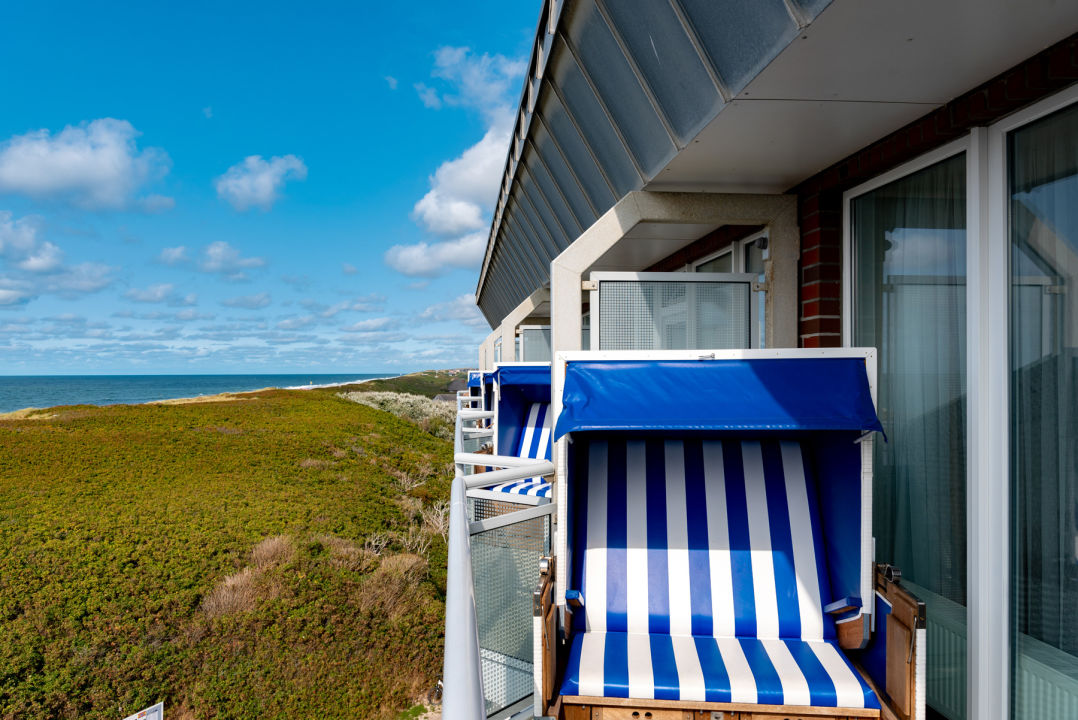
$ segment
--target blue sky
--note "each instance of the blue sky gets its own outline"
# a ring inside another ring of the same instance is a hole
[[[474,365],[476,344],[489,332],[472,299],[539,6],[534,2],[410,3],[277,3],[136,3],[34,2],[0,6],[0,374],[210,372],[364,372]]]

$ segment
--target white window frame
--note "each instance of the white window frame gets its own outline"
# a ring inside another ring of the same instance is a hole
[[[967,718],[1011,719],[1011,566],[1009,357],[1010,298],[1007,174],[1007,136],[1011,132],[1048,115],[1078,103],[1078,84],[985,127],[973,128],[969,134],[844,192],[842,211],[842,345],[849,348],[853,333],[852,199],[960,153],[966,152],[967,238],[966,253],[967,299],[967,611]]]
[[[706,263],[728,254],[732,254],[731,273],[738,274],[748,272],[745,268],[745,248],[760,239],[765,239],[769,237],[768,230],[765,228],[745,238],[733,242],[724,248],[701,258],[693,261],[686,266],[685,271],[696,272],[698,267]]]

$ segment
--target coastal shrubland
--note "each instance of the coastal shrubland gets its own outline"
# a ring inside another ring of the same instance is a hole
[[[410,393],[381,391],[377,392],[365,391],[353,391],[338,393],[342,398],[382,410],[415,423],[428,432],[446,440],[452,440],[454,432],[456,407],[455,403],[440,401],[423,396]]]
[[[422,702],[440,674],[451,443],[393,414],[337,397],[336,389],[258,392],[193,404],[55,408],[18,419],[0,419],[0,718],[119,718],[162,700],[169,718],[392,718]]]

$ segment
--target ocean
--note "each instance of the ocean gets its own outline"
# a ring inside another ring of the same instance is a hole
[[[211,395],[224,392],[241,392],[269,387],[294,388],[342,384],[386,376],[386,374],[359,374],[258,374],[192,375],[106,375],[84,376],[0,376],[0,413],[31,407],[84,404],[99,405],[146,403],[150,401]]]

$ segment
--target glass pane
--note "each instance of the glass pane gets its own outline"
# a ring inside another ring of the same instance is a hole
[[[794,0],[808,20],[811,20],[830,4],[831,0]]]
[[[599,350],[694,349],[741,349],[750,347],[751,330],[750,319],[751,287],[744,282],[627,281],[605,281],[600,282],[599,301]]]
[[[550,172],[569,205],[579,228],[589,228],[597,217],[588,203],[580,184],[572,173],[561,152],[554,144],[543,125],[537,122],[532,125],[532,139],[546,167]]]
[[[679,19],[669,3],[650,0],[619,0],[605,5],[618,32],[628,46],[637,65],[657,99],[681,144],[686,145],[720,109],[722,101],[703,62],[690,41]]]
[[[1014,132],[1009,139],[1011,284],[1011,424],[1013,668],[1012,718],[1074,717],[1078,710],[1078,284],[1078,108],[1069,108]]]
[[[550,131],[556,140],[577,178],[583,186],[593,204],[601,214],[610,208],[615,200],[591,153],[559,101],[555,93],[547,92],[542,111],[544,120],[550,126]]]
[[[523,355],[519,358],[525,362],[550,362],[552,357],[551,348],[551,331],[549,327],[536,327],[534,328],[526,328],[521,331],[521,338],[523,342]]]
[[[717,257],[699,264],[694,270],[697,272],[729,273],[733,271],[733,253],[726,253]]]
[[[966,627],[966,219],[965,158],[961,154],[854,199],[851,204],[854,260],[854,345],[878,348],[878,408],[889,442],[874,442],[874,533],[876,537],[876,560],[901,567],[904,582],[927,603],[928,632],[926,701],[944,716],[956,720],[965,719]]]
[[[658,115],[657,110],[647,96],[640,82],[603,18],[592,3],[587,3],[580,11],[580,18],[569,25],[576,51],[612,118],[646,175],[653,176],[672,158],[676,150]]]
[[[527,519],[501,528],[476,533],[471,536],[471,552],[483,687],[488,715],[499,711],[532,694],[533,676],[532,594],[539,581],[539,562],[550,550],[549,517]],[[472,520],[481,520],[520,510],[526,506],[492,500],[473,498],[469,500]]]
[[[737,94],[796,36],[798,29],[783,0],[754,0],[750,2],[716,2],[712,0],[681,0],[682,5],[690,19],[716,70],[731,94]]]
[[[623,195],[641,186],[641,180],[624,145],[618,136],[606,113],[576,63],[568,52],[562,52],[555,56],[553,77],[556,85],[561,88],[568,111],[573,117],[618,195]]]

